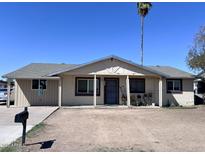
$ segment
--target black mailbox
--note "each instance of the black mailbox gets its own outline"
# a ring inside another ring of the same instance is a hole
[[[22,123],[23,127],[22,138],[22,145],[26,144],[25,143],[26,137],[26,130],[27,120],[29,116],[28,108],[26,107],[25,107],[23,112],[21,112],[15,115],[15,117],[14,121],[17,123]]]
[[[15,122],[17,123],[21,123],[25,122],[28,118],[29,114],[28,111],[25,111],[21,112],[15,115]]]

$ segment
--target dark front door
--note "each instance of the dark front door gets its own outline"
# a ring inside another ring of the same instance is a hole
[[[105,89],[104,94],[105,104],[119,104],[119,79],[115,78],[105,78],[105,84],[104,91]]]

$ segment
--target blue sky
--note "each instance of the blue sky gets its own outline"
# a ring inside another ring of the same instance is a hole
[[[55,63],[83,63],[95,59],[110,55],[115,55],[140,63],[140,19],[137,13],[136,3],[0,3],[0,51],[1,55],[0,66],[0,76],[32,62]],[[153,3],[153,7],[149,14],[145,20],[144,61],[144,65],[170,65],[188,71],[185,61],[186,56],[189,48],[192,44],[194,35],[199,30],[200,26],[205,25],[205,3]]]

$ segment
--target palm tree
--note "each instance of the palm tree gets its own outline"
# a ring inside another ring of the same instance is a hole
[[[141,65],[143,65],[143,59],[144,53],[143,49],[144,37],[144,19],[145,17],[148,13],[152,6],[153,5],[149,2],[139,2],[137,3],[138,13],[141,17]]]

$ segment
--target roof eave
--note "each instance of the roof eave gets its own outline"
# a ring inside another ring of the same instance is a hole
[[[3,78],[10,79],[45,79],[58,80],[61,78],[59,77],[54,76],[56,77],[13,77],[9,76],[11,77],[5,77]]]

